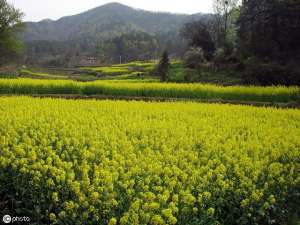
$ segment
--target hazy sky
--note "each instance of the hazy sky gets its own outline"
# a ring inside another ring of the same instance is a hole
[[[39,21],[46,18],[57,19],[65,16],[77,14],[98,6],[111,2],[117,2],[121,3],[137,8],[154,11],[161,11],[179,13],[186,13],[190,14],[200,12],[212,12],[212,0],[116,0],[118,1],[110,0],[7,0],[25,13],[24,21]]]

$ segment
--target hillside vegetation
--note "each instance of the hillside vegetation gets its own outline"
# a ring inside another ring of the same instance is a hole
[[[128,33],[134,31],[143,31],[152,34],[163,32],[167,32],[176,30],[192,18],[190,15],[153,12],[135,9],[131,7],[118,3],[111,3],[104,5],[76,15],[64,17],[56,21],[48,20],[37,22],[30,22],[26,23],[28,29],[24,35],[24,41],[44,40],[53,41],[65,41],[73,39],[81,39],[89,35],[95,38],[103,38],[105,39],[110,38],[121,33]]]
[[[191,15],[154,12],[136,9],[117,3],[110,3],[76,15],[65,17],[55,21],[49,20],[45,20],[38,22],[27,22],[23,39],[26,44],[26,62],[30,64],[52,65],[56,65],[64,66],[70,64],[78,64],[79,59],[87,55],[97,57],[103,62],[108,62],[113,63],[118,62],[121,55],[125,61],[140,60],[147,60],[157,58],[161,50],[167,47],[175,55],[179,55],[185,46],[179,35],[179,31],[184,24],[195,19],[209,20],[212,15],[200,14]]]

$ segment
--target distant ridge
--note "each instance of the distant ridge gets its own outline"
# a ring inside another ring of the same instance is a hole
[[[176,14],[161,12],[153,12],[140,9],[136,9],[116,2],[112,2],[95,8],[76,15],[63,17],[57,20],[46,19],[39,22],[27,22],[26,25],[27,28],[24,37],[25,41],[43,40],[52,41],[64,41],[81,39],[87,36],[90,38],[104,39],[115,36],[120,33],[129,32],[133,30],[142,31],[150,34],[165,33],[180,29],[181,26],[188,21],[199,18],[204,18],[208,15],[202,14],[189,15],[185,14]]]
[[[120,57],[126,61],[157,59],[163,50],[168,50],[171,57],[181,57],[184,53],[186,44],[182,39],[180,35],[180,30],[186,22],[197,20],[209,20],[213,17],[208,14],[196,14],[192,15],[182,14],[175,14],[163,12],[155,12],[137,9],[118,3],[109,3],[84,12],[76,15],[63,17],[55,21],[47,19],[39,22],[30,22],[26,23],[26,30],[23,37],[26,46],[25,61],[29,64],[34,64],[56,66],[70,66],[79,65],[83,61],[95,62],[116,63],[120,61]]]

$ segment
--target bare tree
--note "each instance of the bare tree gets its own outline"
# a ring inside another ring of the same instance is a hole
[[[226,41],[228,32],[229,26],[231,19],[231,13],[238,5],[240,1],[238,0],[214,0],[213,3],[213,7],[216,17],[215,22],[216,20],[216,27],[218,35],[218,42],[222,44],[221,45]]]

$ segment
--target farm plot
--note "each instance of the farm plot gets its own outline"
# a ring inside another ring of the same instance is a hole
[[[271,221],[275,224],[285,224],[295,215],[299,215],[299,195],[300,177],[299,173],[300,145],[300,110],[264,108],[210,104],[182,103],[151,103],[114,101],[34,99],[27,97],[1,97],[0,102],[0,197],[4,213],[16,213],[28,215],[34,221],[41,224],[137,224],[180,224],[267,224]]]
[[[299,101],[299,95],[300,91],[299,87],[294,87],[272,86],[267,87],[245,86],[229,86],[227,87],[209,84],[185,84],[149,82],[143,82],[109,81],[79,82],[64,80],[46,80],[24,79],[0,79],[0,94],[16,94],[20,95],[25,94],[54,94],[61,95],[65,94],[88,95],[119,96],[165,98],[177,98],[211,100],[251,101],[258,102],[285,103]]]

